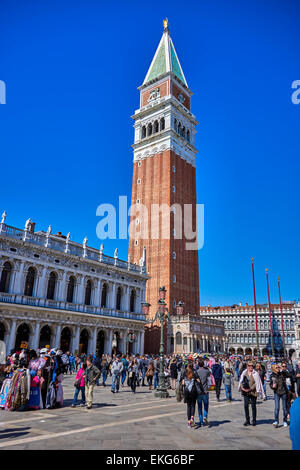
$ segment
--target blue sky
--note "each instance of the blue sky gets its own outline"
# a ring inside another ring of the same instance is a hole
[[[102,203],[117,204],[119,195],[131,196],[133,123],[130,117],[139,106],[138,86],[142,84],[163,31],[162,19],[168,16],[172,38],[189,86],[193,90],[192,109],[199,122],[197,130],[197,202],[205,204],[205,244],[199,255],[200,290],[201,304],[224,305],[242,302],[252,303],[251,256],[255,258],[257,302],[267,302],[265,267],[269,268],[271,301],[278,303],[277,276],[281,277],[282,299],[293,300],[300,297],[299,203],[300,105],[291,104],[292,82],[300,78],[299,20],[300,4],[298,0],[203,0],[184,3],[178,0],[159,2],[81,0],[65,1],[12,1],[0,3],[1,28],[0,77],[7,85],[7,105],[0,105],[0,125],[1,186],[0,211],[7,210],[7,223],[22,228],[28,216],[35,221],[38,229],[46,229],[51,223],[54,231],[71,232],[71,239],[81,242],[87,234],[89,246],[99,247],[101,242],[96,235],[96,207]],[[127,240],[107,241],[103,242],[105,253],[111,255],[118,245],[120,258],[127,259]]]

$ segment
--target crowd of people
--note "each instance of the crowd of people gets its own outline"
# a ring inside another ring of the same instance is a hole
[[[106,386],[107,377],[111,375],[111,393],[117,393],[127,385],[134,395],[138,388],[147,386],[150,390],[157,389],[159,381],[160,361],[159,355],[130,355],[120,354],[96,356],[83,354],[79,356],[53,349],[36,350],[24,350],[14,352],[6,358],[6,363],[0,366],[0,410],[21,411],[62,407],[64,402],[63,383],[65,374],[75,374],[75,391],[71,407],[77,407],[80,393],[80,405],[92,409],[94,386]],[[209,406],[209,392],[214,391],[217,401],[220,401],[221,388],[223,383],[227,402],[232,403],[232,390],[236,382],[243,399],[245,418],[244,426],[257,426],[257,399],[268,400],[267,387],[274,397],[274,427],[278,428],[280,420],[280,405],[282,405],[283,419],[283,426],[287,427],[292,421],[293,409],[298,409],[297,417],[300,413],[299,407],[300,393],[300,360],[296,365],[291,359],[263,357],[264,358],[221,355],[195,354],[165,356],[163,366],[165,385],[175,391],[177,401],[184,401],[187,406],[188,428],[209,426],[208,416]],[[196,404],[198,408],[199,422],[196,427],[195,420]],[[250,421],[250,405],[252,417]],[[295,407],[291,406],[295,400]]]

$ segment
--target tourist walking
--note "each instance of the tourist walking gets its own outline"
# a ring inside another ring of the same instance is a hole
[[[187,405],[187,410],[188,428],[194,427],[195,423],[194,419],[196,402],[197,396],[197,392],[196,383],[197,375],[196,375],[192,364],[189,364],[186,370],[182,380],[182,384],[184,387],[184,401]]]
[[[112,374],[112,379],[111,392],[113,393],[117,393],[119,392],[120,382],[121,373],[123,369],[123,364],[120,360],[120,356],[118,355],[117,355],[115,360],[113,361],[111,370]]]
[[[121,385],[123,388],[124,383],[126,379],[127,372],[129,363],[127,359],[125,354],[123,354],[122,357],[121,361],[123,364],[123,369],[121,373]]]
[[[85,381],[85,390],[87,409],[88,409],[92,408],[93,396],[94,387],[96,383],[97,378],[100,376],[100,372],[98,368],[93,364],[93,359],[91,355],[89,355],[86,360]]]
[[[232,388],[234,385],[234,378],[232,373],[230,369],[225,369],[224,374],[223,372],[223,377],[222,379],[224,384],[226,396],[226,401],[228,402],[232,402]]]
[[[288,376],[286,371],[281,369],[283,368],[279,364],[275,364],[272,368],[273,371],[270,378],[270,386],[274,393],[275,409],[274,411],[275,417],[273,424],[275,428],[278,428],[279,423],[280,401],[282,402],[283,414],[283,423],[284,427],[288,427],[287,418],[288,413],[287,408],[287,397],[288,391],[286,383],[286,380]]]
[[[138,363],[137,358],[135,358],[129,363],[128,370],[128,376],[129,384],[133,393],[136,393],[136,388],[139,372],[139,367]]]
[[[296,373],[295,371],[296,378],[297,394],[298,397],[300,397],[300,361],[298,361],[296,368]]]
[[[176,386],[176,382],[178,375],[177,361],[175,357],[171,362],[170,365],[170,371],[171,389],[174,390],[175,390]]]
[[[219,402],[220,400],[220,395],[222,380],[223,374],[223,370],[218,358],[215,359],[215,364],[212,365],[212,374],[215,380],[215,385],[216,397]]]
[[[154,365],[153,361],[150,361],[146,372],[147,382],[148,382],[149,390],[152,390],[152,385],[154,373]]]
[[[252,413],[252,426],[256,426],[257,413],[256,404],[258,395],[265,397],[263,388],[258,372],[254,370],[253,362],[247,362],[247,369],[243,371],[240,378],[238,390],[241,391],[244,398],[244,408],[246,420],[243,425],[247,426],[250,425],[250,421],[249,406],[251,403]]]
[[[80,368],[77,373],[74,386],[75,386],[75,391],[73,401],[71,407],[76,407],[77,403],[79,392],[81,392],[81,401],[80,406],[85,406],[86,402],[85,395],[85,372],[87,365],[84,363],[82,363]]]
[[[265,378],[266,380],[265,370],[262,366],[262,364],[258,362],[256,365],[256,368],[255,368],[259,375],[261,380],[264,391],[265,396],[263,400],[267,400],[266,385]]]
[[[201,383],[200,387],[198,387],[197,392],[197,400],[198,410],[199,416],[200,426],[209,425],[208,419],[209,399],[209,391],[208,380],[211,375],[209,368],[204,367],[204,363],[203,359],[198,359],[198,369],[195,371]],[[203,411],[203,406],[204,408],[204,414]]]

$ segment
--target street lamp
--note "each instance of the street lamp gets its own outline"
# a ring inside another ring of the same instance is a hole
[[[129,329],[127,329],[126,342],[126,354],[128,357],[129,351],[129,343],[133,343],[135,341],[136,337],[134,333]]]
[[[155,397],[162,398],[166,398],[170,397],[165,384],[164,367],[164,324],[165,320],[171,318],[165,301],[166,295],[166,290],[164,286],[159,288],[159,292],[158,309],[155,316],[152,320],[148,320],[147,323],[153,324],[157,320],[159,320],[161,325],[160,351],[160,361],[159,382],[158,387],[155,393]],[[144,312],[146,312],[150,305],[145,303],[143,303]]]

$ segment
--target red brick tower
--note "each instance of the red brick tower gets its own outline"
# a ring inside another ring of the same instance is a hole
[[[188,249],[188,245],[194,238],[190,235],[184,236],[188,229],[196,234],[196,168],[195,127],[198,123],[190,110],[190,100],[192,93],[189,89],[169,33],[168,24],[165,19],[163,34],[143,84],[140,88],[140,107],[132,117],[135,121],[134,162],[132,190],[132,201],[131,226],[129,242],[129,254],[132,262],[139,263],[143,256],[143,249],[146,248],[147,270],[151,277],[147,283],[146,300],[151,304],[149,318],[154,317],[157,307],[159,286],[165,286],[167,290],[166,300],[170,313],[175,313],[177,304],[181,299],[185,305],[184,312],[199,315],[199,294],[198,253],[197,249]],[[146,328],[145,341],[145,352],[159,352],[159,327]],[[189,208],[193,217],[188,217]]]

